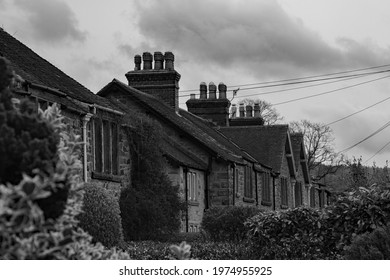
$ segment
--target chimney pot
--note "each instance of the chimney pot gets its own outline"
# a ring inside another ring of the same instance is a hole
[[[154,55],[155,66],[154,68],[155,70],[159,70],[163,69],[163,65],[164,57],[162,53],[160,52],[155,52]]]
[[[247,105],[246,108],[246,117],[250,118],[253,117],[253,107],[251,105]]]
[[[165,52],[164,56],[165,62],[165,69],[168,70],[174,70],[174,54],[171,52]]]
[[[219,99],[226,99],[227,97],[227,86],[223,83],[221,82],[218,86],[219,95]]]
[[[262,117],[260,115],[260,105],[259,103],[255,103],[254,106],[254,117],[258,118]]]
[[[231,118],[236,118],[237,117],[236,113],[237,115],[237,108],[236,104],[232,104],[231,111]]]
[[[205,82],[202,82],[200,85],[200,99],[207,99],[207,86]]]
[[[239,117],[245,117],[245,110],[244,103],[240,103],[239,106]]]
[[[190,99],[195,100],[193,99],[197,99],[196,98],[195,94],[190,94]]]
[[[141,64],[142,60],[140,55],[135,55],[134,57],[135,69],[133,70],[137,71],[141,70]]]
[[[148,52],[144,52],[142,57],[143,59],[144,65],[143,69],[146,70],[148,70],[152,69],[152,64],[153,58],[152,54]]]
[[[209,85],[209,99],[216,99],[216,87],[214,83],[212,82],[210,82]]]

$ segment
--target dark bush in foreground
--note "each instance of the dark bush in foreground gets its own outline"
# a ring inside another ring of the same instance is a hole
[[[390,260],[390,225],[385,226],[377,229],[370,233],[366,233],[361,235],[356,236],[353,240],[351,245],[347,247],[344,253],[344,258],[351,260]]]
[[[204,215],[201,226],[206,233],[208,238],[215,241],[228,241],[239,242],[245,239],[247,230],[244,225],[244,222],[249,218],[261,212],[258,208],[253,207],[235,206],[231,206],[229,207],[213,207],[207,210]]]
[[[82,228],[90,234],[95,242],[100,242],[104,245],[109,248],[116,246],[122,246],[124,241],[123,236],[119,205],[118,199],[110,192],[102,187],[97,185],[90,184],[85,186],[85,191],[83,203],[83,212],[79,217],[81,229]]]

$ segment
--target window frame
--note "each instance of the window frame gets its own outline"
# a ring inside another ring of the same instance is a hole
[[[92,123],[93,129],[92,133],[93,137],[93,167],[92,178],[120,182],[119,153],[119,132],[120,126],[115,120],[98,116],[92,119]]]
[[[262,174],[262,178],[261,197],[261,201],[262,205],[269,206],[272,204],[271,197],[271,184],[270,186],[271,181],[271,177],[269,172],[263,172]]]

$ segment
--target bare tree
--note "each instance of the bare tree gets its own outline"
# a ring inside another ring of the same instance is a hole
[[[301,120],[303,121],[290,123],[290,131],[293,133],[302,133],[304,136],[304,143],[307,155],[308,167],[311,175],[318,180],[323,178],[327,175],[337,172],[343,160],[342,155],[337,154],[334,149],[334,138],[332,129],[328,126],[319,123],[315,123],[308,120]]]
[[[258,99],[253,100],[255,99],[245,98],[247,99],[243,99],[238,102],[239,104],[244,103],[244,105],[249,105],[253,106],[255,104],[259,104],[260,108],[260,115],[263,119],[265,125],[271,125],[283,120],[283,118],[280,114],[272,105],[272,104],[266,101]]]

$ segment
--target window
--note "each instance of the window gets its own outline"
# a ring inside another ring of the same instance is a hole
[[[245,174],[244,197],[249,198],[253,198],[253,188],[252,175],[252,171],[250,166],[245,166]]]
[[[280,178],[281,182],[281,205],[285,207],[289,206],[288,205],[288,193],[287,178],[283,177]]]
[[[197,185],[197,177],[195,172],[188,172],[187,175],[187,191],[188,201],[197,201],[197,194],[198,190]]]
[[[295,207],[301,206],[303,204],[302,195],[302,184],[301,182],[297,182],[296,181],[294,190],[295,202]]]
[[[270,205],[271,201],[271,197],[270,180],[270,174],[268,173],[263,173],[262,176],[262,203],[268,205]]]
[[[316,208],[314,207],[316,207],[315,198],[315,189],[316,188],[312,187],[310,189],[310,207]]]
[[[94,167],[95,172],[102,174],[111,175],[119,175],[118,152],[118,126],[116,123],[106,120],[99,119],[95,119],[94,122]]]

